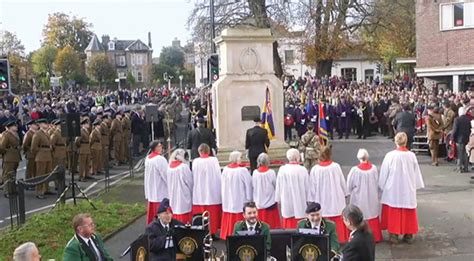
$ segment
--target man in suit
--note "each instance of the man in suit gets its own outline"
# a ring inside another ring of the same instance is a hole
[[[350,235],[349,242],[344,246],[342,250],[343,254],[342,257],[344,261],[371,261],[375,260],[375,244],[374,239],[364,218],[361,210],[357,206],[353,205],[349,205],[344,208],[342,215],[344,223],[348,229],[352,231]]]
[[[316,234],[324,235],[328,235],[331,243],[331,257],[339,254],[339,249],[340,247],[336,230],[336,224],[330,220],[326,219],[322,217],[321,204],[314,202],[310,202],[306,209],[307,218],[303,219],[298,222],[298,228],[312,229],[316,231]]]
[[[12,180],[12,181],[16,180],[16,171],[21,160],[21,156],[20,152],[21,148],[20,144],[20,139],[18,133],[18,128],[16,120],[12,120],[5,123],[6,130],[3,132],[1,141],[0,146],[0,153],[3,157],[2,170],[3,168],[2,178],[5,183],[8,181]],[[4,186],[5,197],[8,197],[8,194],[13,192],[9,190],[10,186]]]
[[[401,132],[405,132],[406,133],[408,138],[408,142],[407,144],[408,148],[411,148],[416,129],[415,130],[416,124],[416,120],[414,115],[410,111],[410,106],[407,104],[402,105],[403,111],[397,113],[394,119],[393,124],[397,133]]]
[[[146,127],[146,125],[145,121],[141,116],[141,106],[137,105],[136,109],[131,113],[131,127],[132,143],[133,157],[138,157],[140,152],[139,151],[140,143],[142,139],[142,135]]]
[[[438,166],[439,141],[441,137],[443,122],[442,118],[439,112],[439,108],[431,105],[427,107],[428,111],[428,117],[426,122],[427,126],[427,137],[429,142],[429,146],[432,160],[432,166]]]
[[[271,243],[270,228],[268,224],[262,221],[258,221],[258,211],[255,202],[248,202],[244,204],[243,210],[243,214],[244,220],[236,222],[234,226],[233,234],[237,236],[239,231],[255,231],[255,235],[264,235],[266,243],[266,248],[268,252],[271,250]]]
[[[466,114],[465,110],[462,106],[459,110],[459,117],[454,120],[452,135],[453,141],[456,142],[457,154],[457,169],[460,173],[469,172],[468,165],[468,161],[466,149],[466,146],[469,141],[471,130],[470,118]]]
[[[42,176],[46,175],[52,171],[52,162],[51,145],[50,136],[47,134],[49,126],[46,119],[43,118],[36,121],[39,125],[40,129],[35,133],[32,140],[31,151],[35,157],[35,164],[36,168],[35,177]],[[36,185],[36,197],[39,199],[43,199],[46,197],[43,195],[47,194],[48,188],[48,184],[44,184]]]
[[[73,219],[73,227],[75,234],[67,244],[64,251],[63,260],[66,261],[109,261],[113,260],[110,256],[105,248],[105,244],[99,235],[95,234],[95,225],[92,218],[89,214],[81,214],[76,215]]]
[[[191,160],[199,157],[198,147],[202,144],[207,144],[211,148],[211,155],[213,155],[212,150],[217,150],[215,138],[214,134],[209,129],[205,128],[205,121],[203,118],[199,118],[197,124],[197,128],[193,129],[188,135],[187,140],[187,149],[191,149]]]
[[[248,151],[248,157],[250,161],[251,173],[257,168],[257,159],[260,154],[264,152],[267,152],[270,145],[270,141],[268,137],[267,130],[260,126],[260,117],[254,117],[255,126],[252,128],[247,130],[246,134],[245,147]]]
[[[176,260],[176,255],[177,251],[178,243],[174,235],[174,228],[177,226],[184,226],[184,224],[177,220],[173,219],[173,214],[169,204],[169,198],[164,198],[160,204],[157,213],[157,217],[152,223],[147,226],[145,233],[149,239],[149,245],[150,249],[149,258],[150,261],[169,261]]]

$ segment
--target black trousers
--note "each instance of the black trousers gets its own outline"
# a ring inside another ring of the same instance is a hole
[[[257,157],[250,157],[249,159],[250,163],[250,167],[251,171],[250,174],[252,175],[254,170],[257,169],[257,159],[258,155]]]

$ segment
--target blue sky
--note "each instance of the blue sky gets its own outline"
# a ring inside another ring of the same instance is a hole
[[[16,33],[24,45],[27,53],[40,47],[43,27],[47,21],[48,13],[61,12],[83,18],[93,24],[92,31],[98,35],[99,39],[103,34],[107,34],[112,38],[128,40],[140,39],[147,44],[148,31],[152,33],[153,57],[158,57],[162,47],[171,45],[172,40],[176,37],[181,40],[182,45],[191,38],[191,32],[186,29],[186,22],[194,3],[190,0],[61,0],[0,0],[0,20],[2,29]]]

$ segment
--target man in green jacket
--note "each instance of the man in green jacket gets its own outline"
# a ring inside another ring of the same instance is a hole
[[[243,210],[243,214],[244,220],[235,223],[234,228],[233,234],[237,236],[239,231],[255,231],[255,235],[263,235],[265,238],[267,251],[269,252],[271,248],[271,242],[270,229],[268,224],[264,222],[258,220],[258,213],[257,208],[254,202],[248,202],[244,204]]]
[[[322,218],[321,207],[320,203],[310,202],[308,205],[306,210],[307,218],[303,219],[298,222],[298,228],[312,229],[316,230],[316,234],[325,235],[329,235],[331,251],[331,257],[339,254],[339,250],[340,246],[338,240],[335,223],[328,219]]]
[[[95,234],[95,225],[92,218],[89,214],[77,214],[73,219],[73,227],[75,234],[68,243],[65,248],[64,252],[63,261],[109,261],[113,260],[108,253],[102,240],[99,236]]]

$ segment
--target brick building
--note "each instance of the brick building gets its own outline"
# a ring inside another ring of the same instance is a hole
[[[464,90],[470,87],[474,87],[474,0],[416,0],[416,54],[417,52],[415,73],[420,77],[425,77],[425,82],[429,85],[436,84],[441,87],[449,88],[456,92]]]
[[[148,37],[148,44],[143,43],[141,40],[124,40],[112,39],[107,35],[102,36],[102,43],[95,34],[91,40],[85,51],[88,60],[95,55],[105,53],[108,57],[110,63],[115,66],[117,73],[117,77],[121,79],[126,79],[128,73],[131,72],[135,79],[138,87],[151,81],[152,56],[151,35],[149,32]]]

